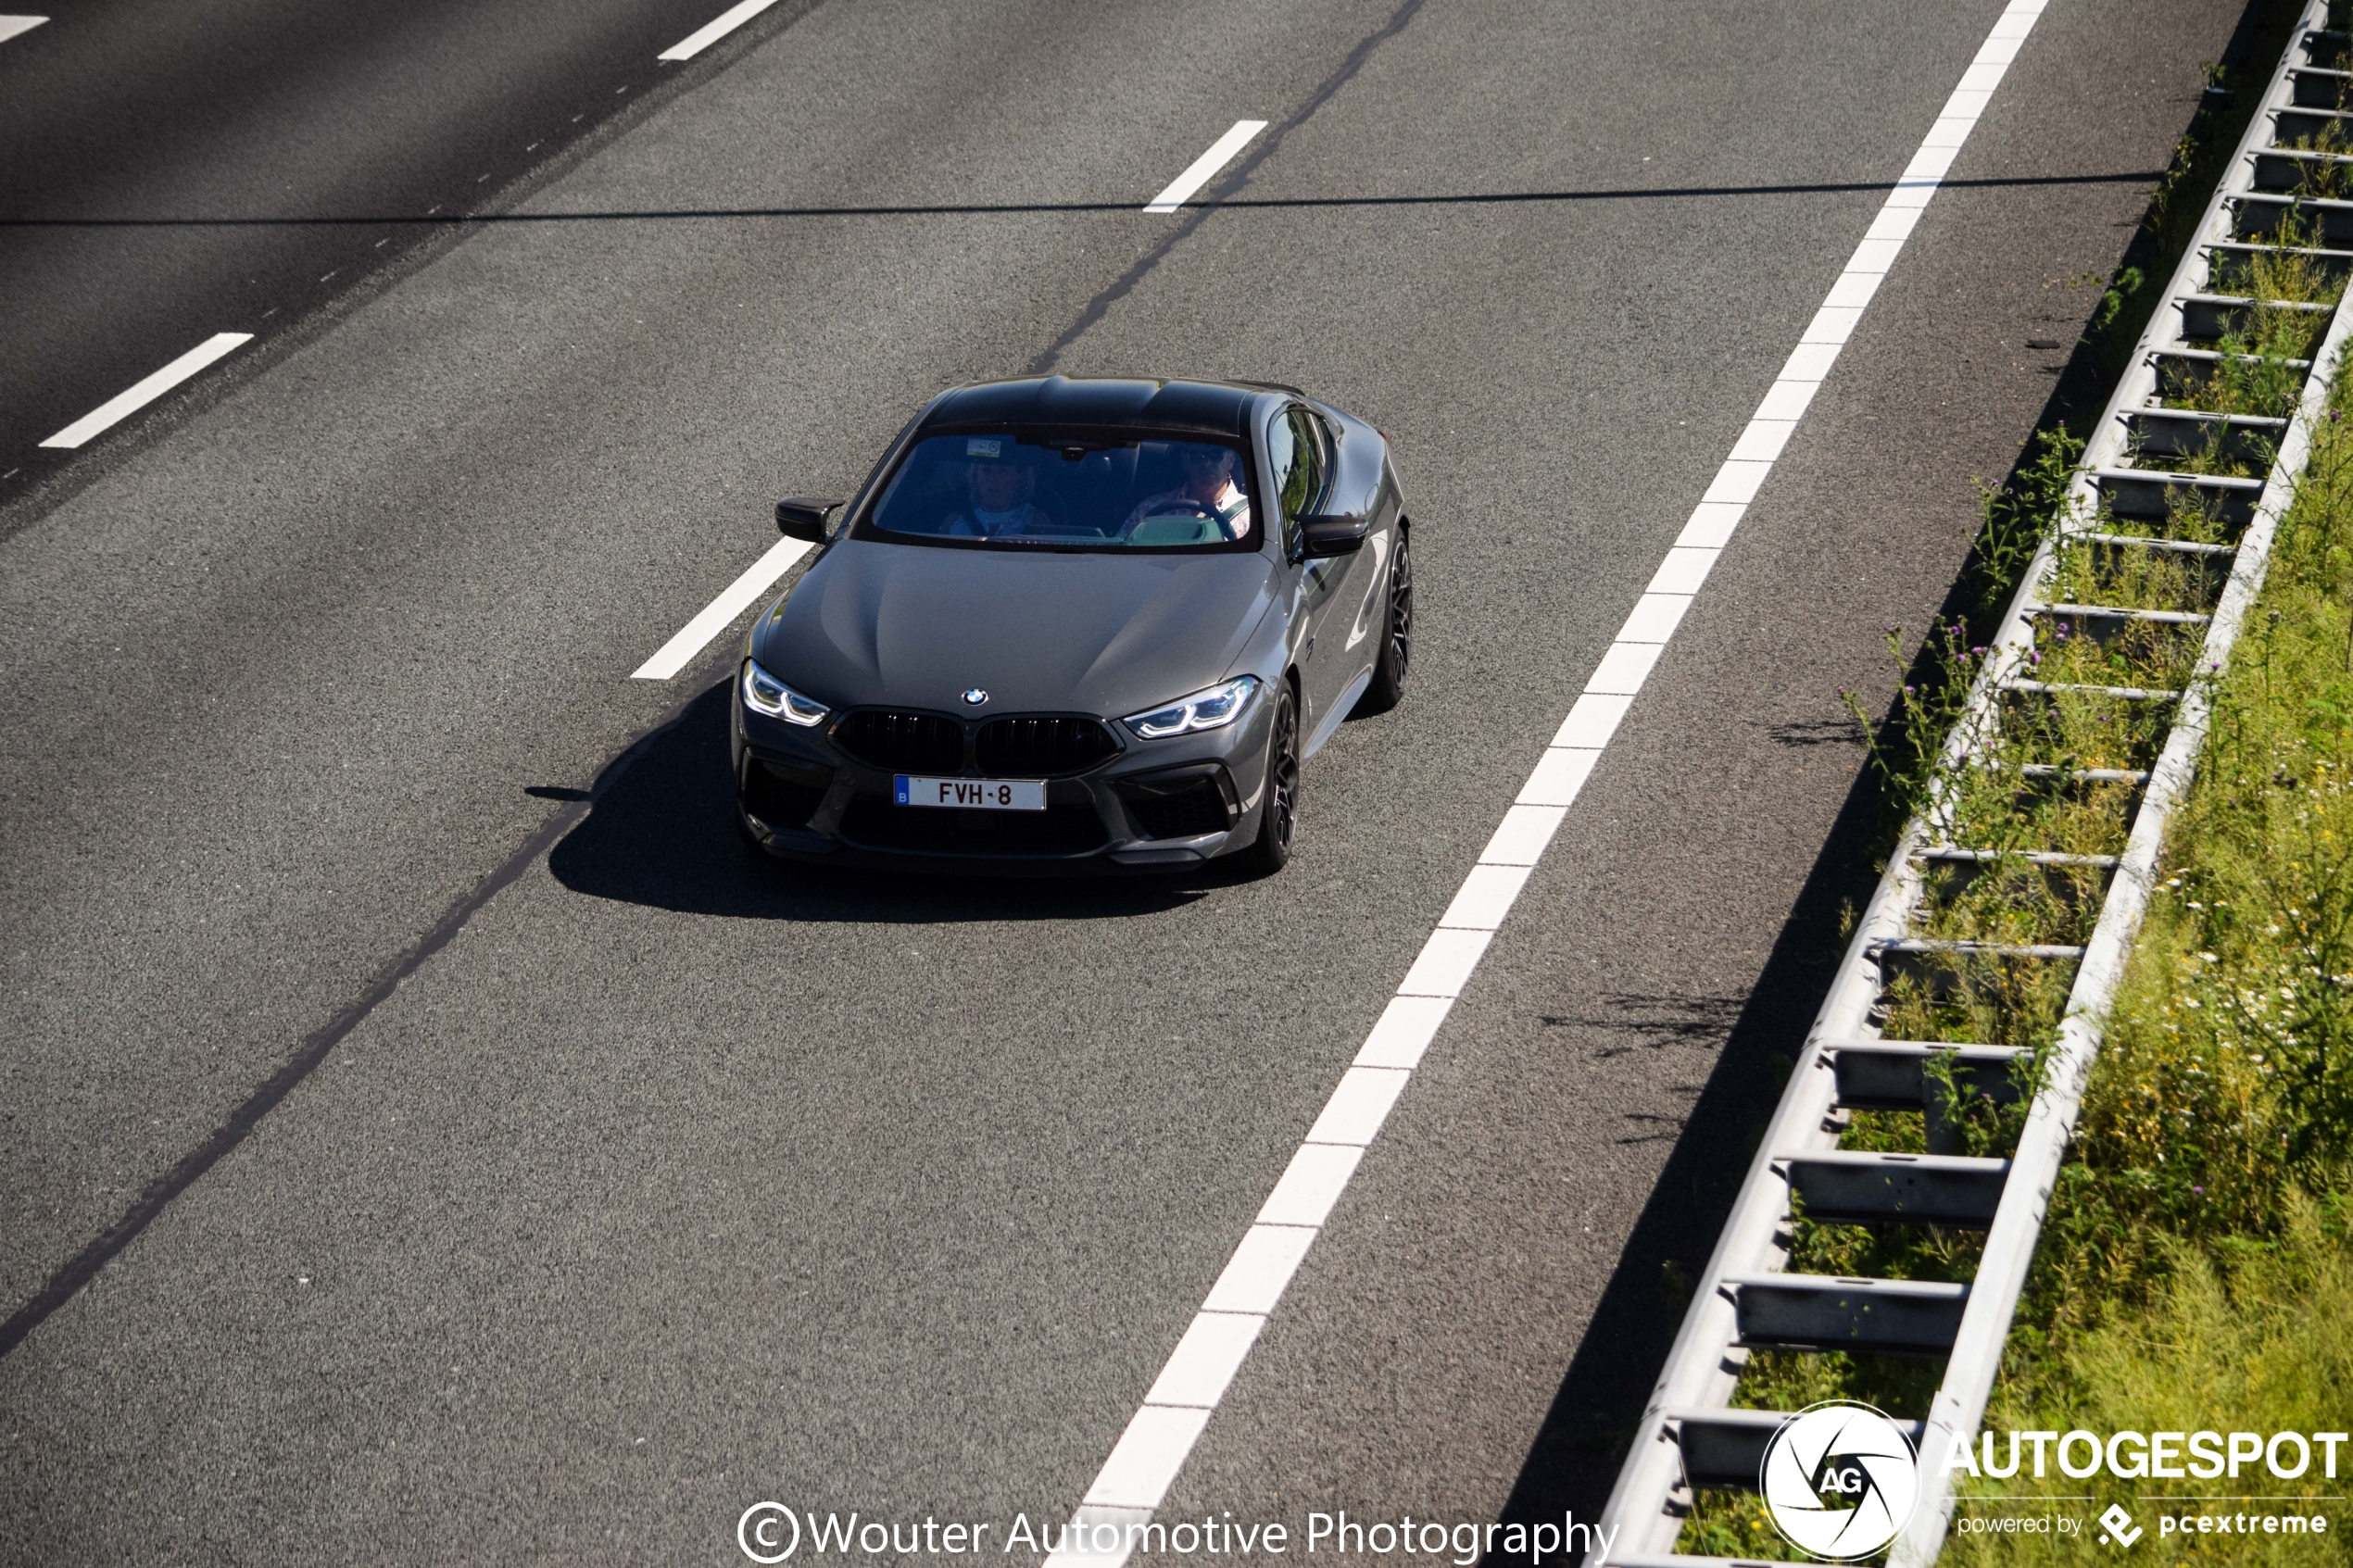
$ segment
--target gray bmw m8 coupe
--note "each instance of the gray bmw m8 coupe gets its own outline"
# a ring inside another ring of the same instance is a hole
[[[777,505],[779,529],[823,546],[804,573],[750,628],[735,684],[731,746],[742,830],[763,850],[785,859],[983,872],[1166,872],[1232,855],[1268,873],[1290,859],[1301,822],[1301,769],[1351,712],[1394,707],[1409,673],[1414,597],[1408,521],[1385,437],[1372,426],[1290,387],[1259,383],[1052,377],[971,384],[937,396],[905,429],[849,502],[799,497]]]

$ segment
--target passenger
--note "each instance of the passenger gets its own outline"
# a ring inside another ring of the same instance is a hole
[[[1053,527],[1048,515],[1029,502],[1035,489],[1035,471],[1021,463],[979,457],[966,464],[967,508],[945,518],[938,531],[945,535],[992,537],[1035,533]]]
[[[1205,444],[1186,443],[1178,449],[1185,480],[1176,488],[1148,497],[1130,513],[1122,528],[1123,534],[1131,534],[1145,519],[1155,517],[1190,517],[1207,522],[1213,515],[1225,539],[1239,540],[1250,533],[1252,521],[1250,499],[1233,481],[1236,453],[1230,448]]]

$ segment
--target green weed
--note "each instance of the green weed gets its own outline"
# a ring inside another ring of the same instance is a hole
[[[2353,1343],[2339,1317],[2353,1281],[2353,378],[2339,382],[2278,534],[2266,588],[2223,672],[2199,667],[2205,628],[2045,615],[2020,676],[2046,684],[2176,689],[2203,680],[2212,702],[2212,727],[2104,1036],[2013,1332],[1988,1424],[2005,1430],[2341,1430],[2353,1405]],[[2164,739],[2171,708],[2095,691],[2015,693],[1958,748],[1967,764],[1943,778],[1935,766],[1990,656],[1959,621],[1932,628],[1920,657],[1905,661],[1903,632],[1887,628],[1891,655],[1913,674],[1884,725],[1847,696],[1889,800],[1944,843],[1977,849],[2120,853],[2142,785],[2084,771],[2148,769]],[[1931,1113],[1851,1112],[1841,1148],[2002,1155],[2012,1149],[2075,979],[2073,963],[1968,953],[1893,970],[1874,1022],[1889,1038],[2025,1047],[2007,1084],[1956,1078],[1951,1056],[1931,1059]],[[2000,858],[1969,865],[1929,860],[1912,935],[2003,945],[2080,944],[2091,934],[2109,872]],[[2277,418],[2292,413],[2323,321],[2261,305],[2239,317],[2217,363],[2179,372],[2162,390],[2172,406]],[[2196,612],[2213,609],[2231,558],[2096,541],[2075,534],[2060,544],[2045,601]],[[1753,1352],[1733,1398],[1747,1408],[1793,1409],[1828,1398],[1860,1398],[1899,1415],[1923,1413],[1942,1369],[1935,1362],[1834,1353]],[[1967,1281],[1982,1239],[1969,1231],[1818,1223],[1798,1212],[1790,1232],[1793,1272]],[[2007,597],[2043,537],[2064,522],[2074,445],[2046,436],[2011,485],[1984,494],[1978,617]],[[1754,1496],[1708,1492],[1699,1497],[1677,1549],[1770,1561],[1790,1558]],[[2284,252],[2215,260],[2208,288],[2266,301],[2334,302],[2345,283],[2308,257]],[[2177,491],[2163,520],[2071,519],[2076,530],[2228,546],[2241,530],[2211,498]],[[2324,1537],[2206,1537],[2168,1547],[2207,1562],[2353,1562],[2344,1531]],[[2090,1549],[2080,1538],[1954,1536],[1952,1562],[2033,1563]],[[2148,464],[2210,473],[2262,472],[2270,448],[2218,441]],[[2150,212],[2153,230],[2190,220],[2166,195],[2212,154],[2191,138]],[[2315,170],[2308,193],[2353,195],[2353,163]],[[2279,238],[2309,244],[2308,220],[2291,211]],[[2104,310],[2121,321],[2141,291],[2123,287]],[[2093,1500],[2136,1506],[2126,1481]],[[1972,1482],[1964,1512],[1995,1495]]]

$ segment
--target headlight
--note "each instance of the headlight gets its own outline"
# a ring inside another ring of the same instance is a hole
[[[1243,676],[1156,709],[1126,718],[1124,721],[1142,738],[1162,738],[1222,727],[1233,721],[1242,711],[1259,684],[1255,677]]]
[[[746,705],[758,711],[799,726],[814,726],[825,721],[830,710],[786,685],[754,660],[746,659],[740,684]]]

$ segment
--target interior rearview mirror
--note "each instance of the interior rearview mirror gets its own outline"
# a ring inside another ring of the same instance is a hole
[[[1311,558],[1340,556],[1353,553],[1361,548],[1369,532],[1370,517],[1310,514],[1299,519],[1302,556]]]
[[[784,536],[822,544],[827,539],[827,519],[831,513],[844,505],[843,501],[802,496],[786,498],[776,503],[777,526]]]

